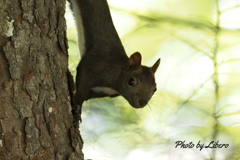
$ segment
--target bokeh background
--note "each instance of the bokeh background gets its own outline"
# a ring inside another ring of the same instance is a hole
[[[142,109],[133,109],[123,97],[97,99],[86,101],[84,104],[82,117],[83,121],[79,128],[84,140],[84,151],[86,159],[101,160],[196,160],[240,160],[240,154],[240,29],[240,0],[108,0],[115,26],[121,38],[126,51],[129,55],[136,51],[141,52],[143,59],[143,64],[150,66],[160,57],[161,63],[156,75],[157,91],[148,105]],[[70,11],[67,6],[66,18],[68,27],[69,53],[69,67],[72,73],[76,74],[76,67],[80,59],[77,43],[77,34],[74,20]],[[228,148],[204,148],[200,151],[196,143],[207,145],[213,141],[222,144],[228,144]],[[182,141],[186,146],[190,143],[194,144],[193,148],[176,147],[176,141]]]

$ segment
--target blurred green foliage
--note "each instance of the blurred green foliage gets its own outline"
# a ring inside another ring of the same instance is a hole
[[[137,50],[143,54],[143,64],[152,65],[158,57],[162,57],[161,64],[156,74],[156,79],[158,86],[158,90],[146,108],[138,110],[134,109],[121,97],[96,99],[85,102],[83,109],[83,122],[79,128],[85,142],[84,147],[85,158],[102,159],[151,160],[189,160],[196,159],[203,160],[207,159],[216,160],[240,160],[240,44],[240,17],[235,13],[240,13],[240,2],[236,0],[153,0],[146,1],[126,0],[119,1],[115,0],[109,0],[113,20],[127,52],[131,54]],[[69,46],[69,68],[74,75],[75,69],[80,59],[77,43],[76,29],[71,19],[67,17]],[[187,144],[191,142],[196,145],[199,141],[207,145],[212,141],[219,141],[219,144],[229,144],[229,148],[204,148],[200,151],[196,146],[192,148],[175,148],[175,141],[183,141]]]

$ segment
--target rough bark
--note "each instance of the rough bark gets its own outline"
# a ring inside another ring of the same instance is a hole
[[[74,127],[70,101],[67,74],[68,62],[66,32],[66,27],[64,18],[65,8],[65,0],[0,0],[0,160],[37,159],[44,159],[48,160],[57,159],[84,159],[81,151],[82,145],[82,141],[77,127]]]

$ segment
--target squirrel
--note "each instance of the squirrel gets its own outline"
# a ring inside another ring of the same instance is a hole
[[[77,27],[79,48],[81,55],[81,60],[77,68],[76,85],[76,104],[81,108],[77,108],[78,112],[81,112],[82,103],[86,100],[93,98],[108,97],[115,97],[119,95],[123,96],[133,108],[142,108],[147,105],[148,102],[156,90],[156,85],[154,75],[160,63],[160,57],[151,68],[141,65],[142,58],[140,53],[138,52],[133,53],[129,58],[126,53],[116,30],[113,23],[107,1],[105,0],[71,0],[71,6],[75,19]]]

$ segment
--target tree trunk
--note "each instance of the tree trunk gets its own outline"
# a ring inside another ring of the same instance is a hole
[[[67,41],[66,38],[66,26],[64,18],[65,8],[65,0],[49,0],[45,1],[39,0],[0,0],[0,160],[37,159],[51,160],[54,159],[84,159],[81,151],[82,147],[82,141],[79,132],[78,127],[74,127],[73,122],[72,107],[70,103],[70,98],[67,74],[68,66]]]

